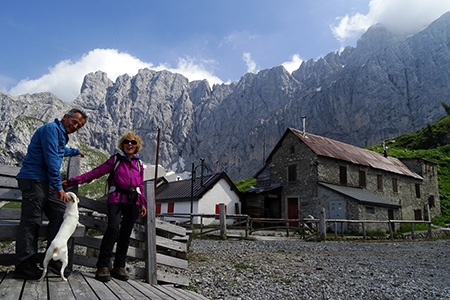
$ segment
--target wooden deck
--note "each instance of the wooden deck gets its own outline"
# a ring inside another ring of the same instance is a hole
[[[59,276],[53,274],[49,274],[44,282],[21,280],[12,278],[13,272],[4,272],[0,273],[0,299],[5,300],[14,300],[19,299],[23,300],[34,299],[59,299],[70,300],[75,299],[92,300],[96,299],[109,300],[118,299],[122,300],[127,299],[160,299],[164,300],[183,299],[203,300],[207,298],[194,292],[167,285],[153,285],[145,283],[141,281],[129,280],[125,282],[113,279],[107,283],[103,283],[96,280],[93,273],[87,273],[75,271],[68,277],[68,282],[63,282]]]

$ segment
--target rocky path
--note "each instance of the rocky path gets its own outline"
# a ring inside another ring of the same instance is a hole
[[[224,241],[212,240],[193,240],[190,249],[188,275],[197,292],[212,299],[364,299],[450,299],[450,240],[394,242],[341,242],[337,241],[315,242],[307,242],[297,239],[274,239],[253,241],[245,240]]]

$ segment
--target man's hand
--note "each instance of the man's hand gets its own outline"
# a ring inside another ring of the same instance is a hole
[[[145,207],[143,206],[142,205],[140,212],[141,217],[144,217],[146,215],[147,211]]]
[[[57,198],[62,201],[66,203],[67,202],[69,201],[68,197],[64,190],[63,189],[59,191],[56,191]]]
[[[83,158],[85,155],[83,150],[80,150],[80,156]]]

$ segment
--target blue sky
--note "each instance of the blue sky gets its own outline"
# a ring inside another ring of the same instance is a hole
[[[79,93],[83,78],[88,73],[100,70],[107,72],[109,78],[114,81],[121,74],[135,75],[139,69],[146,67],[156,70],[167,69],[184,75],[190,80],[207,79],[211,84],[237,81],[248,72],[256,73],[260,70],[282,65],[290,72],[298,68],[302,60],[317,59],[333,51],[339,51],[346,46],[356,46],[356,41],[369,26],[378,22],[385,24],[392,30],[404,33],[415,33],[450,9],[450,1],[446,0],[257,0],[176,0],[128,1],[102,0],[56,1],[16,0],[1,2],[0,7],[0,39],[2,43],[0,58],[0,91],[13,95],[49,91],[65,101],[73,101]]]

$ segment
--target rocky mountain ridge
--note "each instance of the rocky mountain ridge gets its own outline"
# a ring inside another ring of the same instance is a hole
[[[439,102],[450,102],[446,98],[450,91],[450,14],[447,13],[417,34],[407,37],[395,36],[380,25],[372,26],[361,38],[355,48],[348,47],[339,53],[333,52],[320,59],[305,61],[292,75],[281,66],[242,76],[239,82],[210,86],[207,81],[190,82],[184,76],[166,71],[140,70],[136,76],[122,75],[113,83],[102,70],[86,75],[79,96],[71,103],[63,102],[49,92],[15,97],[0,93],[0,146],[3,150],[0,156],[0,163],[18,165],[25,154],[29,139],[39,123],[36,119],[46,122],[62,117],[65,111],[75,106],[85,109],[90,117],[86,125],[71,138],[74,144],[81,142],[89,146],[111,153],[116,152],[116,139],[126,131],[133,130],[141,136],[145,143],[141,156],[145,162],[155,163],[157,129],[161,129],[160,164],[179,173],[191,171],[191,163],[200,164],[200,158],[204,158],[209,169],[213,172],[216,161],[219,170],[225,170],[234,181],[251,176],[261,168],[265,159],[288,127],[302,129],[302,116],[306,116],[306,131],[358,146],[369,146],[393,136],[415,131],[440,119],[446,113]]]

